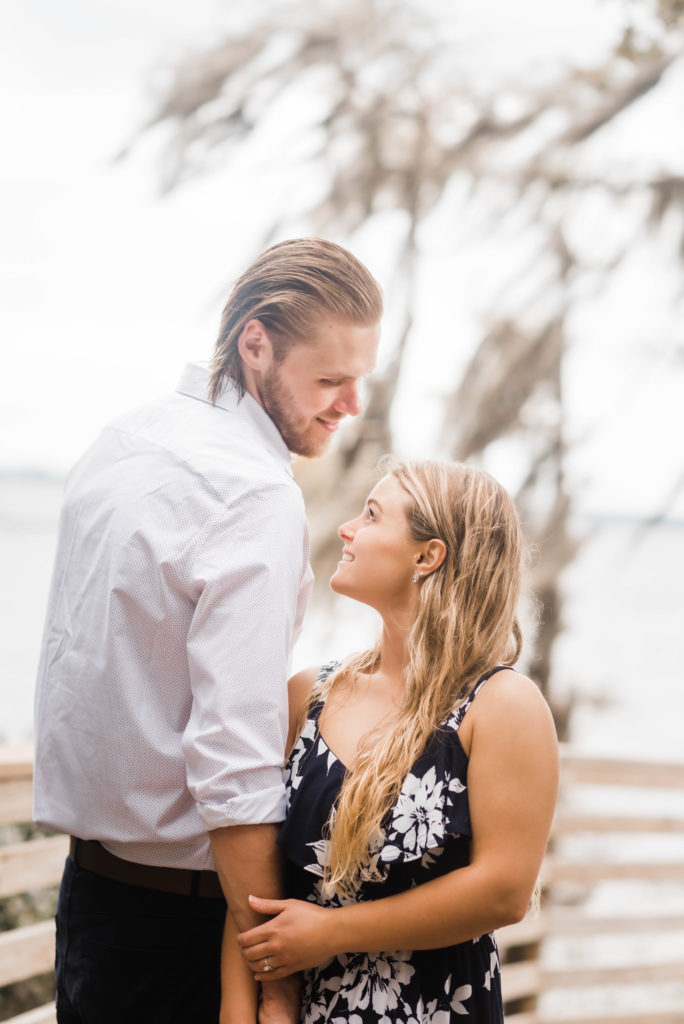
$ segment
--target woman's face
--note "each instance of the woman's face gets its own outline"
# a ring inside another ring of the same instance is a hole
[[[338,533],[344,544],[342,558],[330,581],[331,588],[336,592],[370,605],[382,613],[412,605],[417,587],[412,581],[413,574],[419,567],[416,560],[422,546],[411,537],[407,518],[408,496],[394,476],[388,475],[379,482],[369,495],[363,513],[339,527]]]

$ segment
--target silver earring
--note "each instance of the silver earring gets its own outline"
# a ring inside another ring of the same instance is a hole
[[[422,574],[419,574],[417,571],[413,573],[412,580],[413,583],[417,583],[420,581]]]

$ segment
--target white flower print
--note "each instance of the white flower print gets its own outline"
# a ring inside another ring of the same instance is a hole
[[[426,870],[430,868],[444,852],[444,847],[435,847],[425,852],[421,860],[421,867]]]
[[[315,842],[305,844],[314,851],[317,860],[313,861],[306,865],[306,870],[322,878],[328,854],[329,841],[325,839],[320,839]]]
[[[466,788],[464,784],[458,778],[454,778],[449,781],[448,789],[450,793],[458,794],[464,792]]]
[[[460,1014],[469,1015],[469,1011],[464,1007],[463,1002],[472,996],[472,986],[468,985],[463,985],[457,989],[452,998],[451,1003],[451,1007],[455,1012]]]
[[[457,1014],[469,1015],[469,1012],[463,1004],[467,1000],[472,997],[472,986],[468,984],[463,985],[457,988],[454,992],[450,992],[452,981],[452,977],[450,974],[444,985],[444,990],[448,998],[450,995],[450,1006]],[[445,1018],[448,1022],[449,1017]]]
[[[290,805],[292,792],[299,787],[302,777],[300,769],[301,760],[307,752],[315,737],[316,724],[308,718],[305,724],[289,759],[285,771],[285,779],[287,787],[287,796],[288,810]]]
[[[411,1008],[410,1004],[403,1002],[403,1008],[406,1015],[405,1020],[400,1024],[439,1024],[439,1021],[444,1021],[449,1024],[449,1019],[448,1011],[442,1011],[436,1011],[437,1003],[436,999],[424,1006],[423,998],[419,996],[415,1008]],[[447,1013],[446,1019],[444,1016],[445,1012]]]
[[[437,780],[434,765],[420,778],[412,774],[408,775],[402,787],[391,822],[391,838],[397,841],[405,854],[416,854],[430,847],[439,845],[443,838],[443,818],[442,795],[445,780]],[[387,846],[383,852],[383,859],[387,859]],[[394,852],[394,847],[389,845],[390,852]]]
[[[398,846],[391,844],[387,844],[381,852],[382,860],[387,863],[391,863],[399,859],[402,855],[402,851]]]
[[[499,963],[497,951],[493,950],[490,955],[490,969],[485,973],[484,986],[487,990],[491,990],[491,983],[495,975],[499,970]]]
[[[437,1000],[433,1000],[428,1006],[427,1011],[421,1018],[421,1024],[451,1024],[451,1015],[449,1009],[436,1009]]]
[[[304,1024],[314,1024],[318,1021],[329,1021],[329,1015],[337,1005],[338,999],[338,992],[342,981],[338,976],[327,980],[319,976],[313,978],[313,984],[305,989],[302,1005],[306,1007],[306,1012],[303,1018]],[[331,991],[334,995],[330,996]]]
[[[345,967],[340,994],[344,994],[350,1009],[366,1010],[370,1005],[376,1014],[383,1014],[388,1010],[397,1010],[403,986],[407,985],[415,973],[415,968],[408,962],[411,955],[410,951],[391,952],[348,955],[339,958],[340,963]]]

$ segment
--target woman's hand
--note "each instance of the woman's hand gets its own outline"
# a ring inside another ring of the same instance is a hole
[[[241,946],[247,963],[254,972],[256,979],[265,982],[276,981],[298,971],[320,965],[338,952],[331,939],[334,910],[323,908],[309,902],[291,899],[283,900],[272,900],[249,896],[251,908],[262,915],[275,915],[267,922],[238,935],[237,940]],[[266,957],[271,970],[264,971]]]

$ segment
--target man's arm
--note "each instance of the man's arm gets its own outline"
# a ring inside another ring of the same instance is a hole
[[[285,802],[282,768],[287,725],[286,666],[302,609],[302,582],[306,573],[305,528],[300,495],[288,487],[273,487],[247,494],[217,515],[204,532],[193,567],[196,590],[196,606],[187,646],[193,701],[183,739],[188,771],[188,785],[210,838],[214,859],[231,912],[240,929],[265,920],[250,908],[247,897],[259,885],[274,896],[282,896],[280,857],[275,841]],[[277,1024],[296,1020],[297,1011],[292,994],[299,986],[293,981],[264,986],[264,1010],[278,1003],[282,1012],[261,1018]],[[226,971],[231,972],[229,944],[224,945]],[[229,1013],[230,993],[225,993],[224,1010]]]
[[[221,991],[230,995],[222,1001],[219,1024],[256,1024],[258,1008],[259,986],[243,958],[237,939],[238,930],[230,911],[227,911],[223,935],[221,962]]]
[[[209,836],[219,878],[233,917],[240,932],[261,922],[265,919],[249,905],[248,897],[253,890],[268,893],[268,898],[279,899],[283,896],[281,860],[276,842],[279,824],[258,824],[227,827],[210,831]]]

